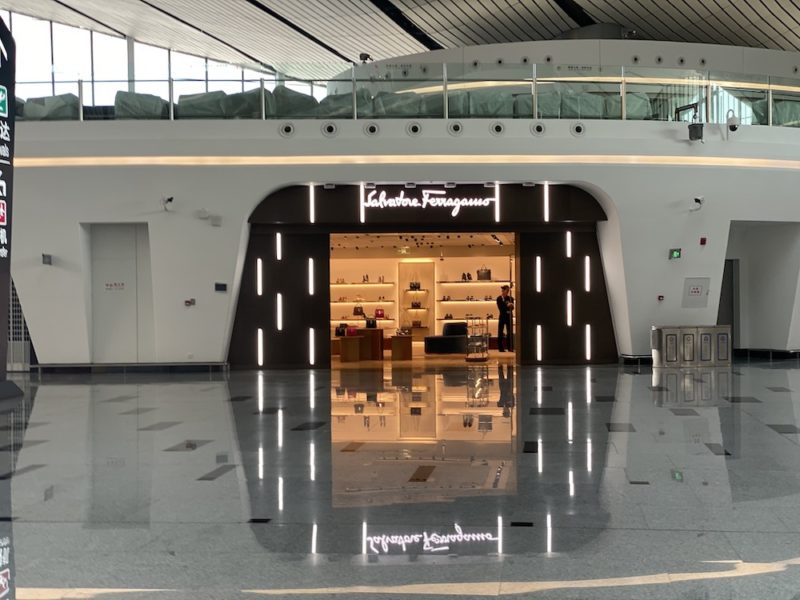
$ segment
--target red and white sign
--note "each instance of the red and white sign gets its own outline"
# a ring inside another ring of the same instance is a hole
[[[0,199],[0,226],[5,226],[7,223],[7,208],[6,201]]]
[[[9,593],[10,589],[10,581],[11,573],[9,568],[0,571],[0,598],[4,597]]]

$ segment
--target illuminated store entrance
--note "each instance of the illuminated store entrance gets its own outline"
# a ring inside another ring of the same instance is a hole
[[[589,193],[569,185],[473,184],[403,184],[310,185],[286,187],[267,196],[250,217],[250,233],[228,358],[232,368],[286,368],[329,367],[332,354],[342,361],[411,360],[415,343],[428,355],[451,354],[481,360],[466,343],[481,326],[488,337],[487,351],[497,351],[501,287],[508,284],[514,303],[513,350],[519,364],[587,364],[617,361],[617,353],[596,229],[607,216]]]
[[[509,290],[501,302],[504,306],[502,351],[513,352],[513,307],[514,297],[516,245],[514,233],[452,232],[445,233],[335,234],[331,236],[331,261],[330,307],[332,335],[332,353],[343,361],[353,360],[355,355],[342,354],[343,337],[357,333],[377,334],[387,359],[406,360],[423,355],[453,355],[478,362],[492,351],[499,350],[498,339],[500,316],[497,298],[502,296],[502,286]],[[398,333],[407,335],[409,339],[395,339]],[[470,333],[473,340],[472,348],[467,344]],[[368,326],[377,332],[362,332]]]

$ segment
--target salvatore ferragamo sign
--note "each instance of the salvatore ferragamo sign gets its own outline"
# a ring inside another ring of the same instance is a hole
[[[395,186],[366,189],[362,185],[360,195],[360,219],[362,223],[374,220],[384,221],[389,212],[396,215],[398,211],[416,211],[428,213],[419,217],[427,219],[435,214],[444,212],[452,220],[469,213],[477,220],[484,221],[493,217],[495,221],[500,221],[500,202],[499,185],[488,187],[472,185],[463,187],[462,190],[447,188],[426,187],[406,189]]]

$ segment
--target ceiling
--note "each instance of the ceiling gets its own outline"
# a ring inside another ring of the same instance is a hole
[[[493,43],[553,39],[582,26],[611,22],[635,31],[638,38],[644,39],[722,44],[794,51],[800,50],[800,2],[793,0],[366,0],[0,0],[0,8],[113,34],[129,36],[146,43],[233,63],[270,69],[299,77],[324,78],[339,73],[347,62],[358,62],[362,52],[377,60],[436,49]]]

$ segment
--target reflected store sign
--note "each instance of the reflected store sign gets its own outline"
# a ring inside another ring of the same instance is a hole
[[[6,535],[5,537],[0,538],[0,598],[4,598],[8,596],[12,588],[11,573],[11,539]]]
[[[489,186],[465,185],[458,188],[427,186],[407,189],[402,186],[379,186],[372,189],[361,188],[359,208],[361,222],[367,222],[396,220],[407,221],[410,213],[417,213],[419,219],[451,221],[455,219],[473,221],[499,220],[500,212],[500,202],[499,185]]]
[[[366,539],[367,553],[376,555],[397,554],[432,554],[445,553],[468,554],[485,554],[497,551],[499,538],[495,532],[485,531],[465,531],[456,523],[450,531],[437,530],[403,533],[387,533],[368,535]]]

